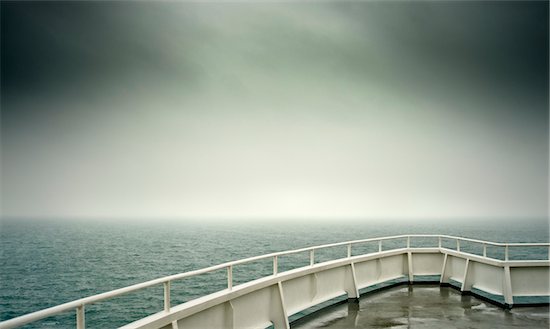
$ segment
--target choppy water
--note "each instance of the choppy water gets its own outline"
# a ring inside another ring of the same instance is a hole
[[[443,224],[435,222],[419,224],[352,222],[318,223],[314,221],[306,223],[270,223],[240,224],[231,223],[169,222],[123,223],[39,220],[31,221],[3,220],[0,227],[0,321],[76,299],[171,274],[183,272],[250,256],[320,244],[388,235],[415,233],[437,233],[463,236],[501,242],[548,242],[548,224],[544,221],[518,221],[507,223],[481,221],[464,224],[459,221]],[[87,328],[113,328],[162,310],[162,285],[85,307]],[[172,305],[180,303],[224,288],[226,283],[225,270],[172,283]],[[272,273],[271,261],[267,260],[234,267],[234,280],[237,284]],[[75,315],[71,312],[33,323],[25,328],[75,328]],[[528,250],[511,250],[511,257],[518,259],[548,257],[548,248],[535,248]],[[308,254],[280,258],[280,271],[305,265],[309,262]],[[317,262],[346,255],[345,247],[316,253]],[[353,249],[355,254],[376,250],[378,245],[367,245]],[[463,244],[462,249],[480,252],[479,247]],[[489,256],[502,257],[502,250],[489,250]],[[388,248],[405,242],[396,241],[386,244]],[[431,242],[420,240],[413,243],[421,245]]]

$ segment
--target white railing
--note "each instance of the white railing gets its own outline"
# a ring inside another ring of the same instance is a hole
[[[383,252],[383,241],[401,239],[406,239],[406,248],[411,250],[411,239],[418,238],[437,238],[438,248],[442,250],[450,250],[443,247],[443,239],[454,240],[456,244],[456,251],[462,253],[460,241],[475,243],[483,246],[482,258],[500,260],[487,256],[487,246],[491,246],[504,248],[504,261],[512,263],[515,261],[509,259],[509,247],[550,247],[550,243],[499,243],[467,238],[445,235],[423,234],[414,234],[412,235],[400,235],[357,240],[320,245],[298,249],[267,254],[224,263],[197,270],[171,275],[99,294],[83,298],[0,322],[0,329],[14,328],[61,313],[73,310],[76,312],[76,329],[85,329],[85,306],[153,286],[162,284],[164,288],[164,311],[169,312],[171,307],[170,289],[172,281],[183,279],[219,270],[225,268],[227,272],[227,290],[233,290],[233,266],[271,258],[273,262],[273,275],[279,274],[278,261],[280,256],[309,252],[309,266],[315,266],[315,251],[317,250],[340,246],[347,246],[347,258],[352,257],[352,246],[363,243],[378,242],[378,252]]]

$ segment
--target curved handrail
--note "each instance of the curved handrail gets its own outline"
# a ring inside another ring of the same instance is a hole
[[[165,294],[165,298],[164,303],[166,312],[170,310],[170,282],[176,280],[207,273],[226,268],[228,276],[228,289],[232,290],[232,266],[269,258],[273,258],[273,274],[277,275],[277,257],[310,251],[310,266],[314,266],[314,251],[327,248],[348,245],[348,257],[351,257],[351,246],[362,243],[371,242],[379,242],[379,252],[382,251],[381,241],[407,238],[407,248],[410,248],[410,238],[438,238],[438,242],[439,248],[442,248],[441,239],[447,239],[456,240],[457,244],[457,251],[461,252],[459,241],[467,241],[484,245],[483,256],[487,258],[485,246],[489,245],[501,247],[505,247],[505,260],[510,261],[508,258],[508,247],[540,247],[545,246],[550,247],[550,243],[501,243],[446,235],[432,234],[409,234],[356,240],[320,245],[285,251],[271,253],[228,262],[200,269],[167,276],[132,285],[79,299],[41,310],[0,322],[0,329],[6,329],[18,327],[44,318],[75,309],[77,314],[77,329],[84,328],[84,306],[160,284],[164,284]]]

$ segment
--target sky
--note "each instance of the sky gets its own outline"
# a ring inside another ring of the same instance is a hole
[[[548,112],[548,1],[478,1],[228,2],[1,2],[1,213],[3,218],[173,218],[190,219],[235,218],[357,219],[548,218],[549,117]]]

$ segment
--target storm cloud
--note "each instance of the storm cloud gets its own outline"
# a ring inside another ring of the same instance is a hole
[[[1,114],[2,217],[291,218],[454,218],[459,217],[548,218],[548,2],[531,1],[403,2],[75,2],[2,2]]]

